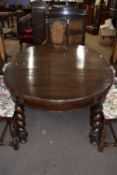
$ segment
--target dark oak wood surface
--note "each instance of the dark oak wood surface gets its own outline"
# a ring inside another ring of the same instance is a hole
[[[15,60],[11,62],[7,69],[5,73],[5,79],[8,85],[14,95],[20,99],[26,104],[40,108],[50,110],[68,110],[73,109],[92,104],[94,101],[105,93],[106,93],[112,83],[113,79],[113,75],[109,67],[100,54],[94,51],[83,46],[77,46],[79,47],[68,46],[67,50],[63,49],[56,49],[50,46],[42,46],[30,47],[21,51],[17,56]]]
[[[90,142],[94,144],[99,144],[101,136],[104,126],[104,118],[102,110],[102,105],[105,97],[113,81],[113,75],[111,70],[108,64],[104,60],[102,55],[92,50],[80,45],[76,47],[72,46],[64,47],[60,49],[56,49],[51,46],[40,46],[30,47],[21,51],[16,57],[9,65],[6,70],[5,74],[5,78],[6,82],[12,93],[16,99],[16,109],[14,117],[15,117],[15,126],[17,134],[19,138],[20,142],[26,142],[28,134],[25,128],[26,126],[24,110],[24,105],[29,105],[43,109],[48,110],[70,110],[75,109],[89,105],[90,107],[90,121],[91,129],[89,134]]]
[[[53,17],[51,18],[56,17],[54,18],[59,17],[68,17],[69,18],[73,16],[73,17],[77,17],[78,19],[78,17],[84,19],[82,18],[86,18],[86,10],[82,10],[75,8],[68,7],[65,7],[61,8],[57,8],[59,9],[55,8],[51,8],[53,9],[47,11],[47,16],[49,17]]]

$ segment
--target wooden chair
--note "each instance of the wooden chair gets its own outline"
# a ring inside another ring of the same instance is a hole
[[[15,103],[12,98],[8,88],[7,89],[7,85],[5,84],[2,66],[3,66],[6,61],[5,54],[6,56],[4,44],[3,39],[1,34],[0,36],[0,65],[3,64],[0,67],[2,70],[0,72],[2,72],[2,75],[0,75],[0,123],[2,123],[4,121],[6,123],[4,127],[3,126],[3,131],[1,132],[0,139],[0,145],[8,145],[13,146],[14,149],[17,150],[19,146],[19,143],[17,135],[15,129],[15,118],[14,120],[15,112]],[[6,133],[8,128],[9,128],[11,139],[10,141],[6,141],[5,139]]]
[[[99,146],[99,151],[102,152],[103,152],[103,149],[108,146],[117,146],[117,136],[115,131],[115,127],[114,129],[113,125],[116,121],[117,123],[117,78],[115,78],[114,82],[106,97],[105,102],[104,100],[103,106],[104,122],[104,127],[103,132],[102,132],[100,141]],[[111,140],[113,141],[108,141],[111,139],[108,136],[109,136],[109,129],[111,132],[112,136]],[[107,136],[108,138],[107,140]]]
[[[6,53],[5,48],[3,37],[3,35],[2,26],[0,24],[0,74],[3,74],[3,69],[2,71],[3,67],[4,66],[5,66],[6,61],[7,63],[8,57]]]
[[[65,34],[65,26],[62,26],[64,25],[60,22],[62,21],[56,20],[55,20],[52,25],[51,28],[51,39],[54,47],[56,48],[65,47],[66,43]]]
[[[2,35],[0,35],[0,58],[3,59],[1,60],[5,62],[7,60],[6,56],[7,57],[5,50],[4,41],[3,43]]]
[[[6,145],[13,146],[14,149],[17,150],[19,146],[19,143],[18,138],[16,134],[15,127],[14,128],[15,124],[14,116],[15,114],[15,104],[7,87],[4,80],[4,76],[2,75],[0,75],[0,122],[4,122],[3,121],[6,123],[0,136],[0,145]],[[11,138],[10,141],[6,141],[5,139],[5,135],[7,131],[8,127],[9,129]]]

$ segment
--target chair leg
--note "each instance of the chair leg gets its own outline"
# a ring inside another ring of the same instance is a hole
[[[0,139],[0,145],[3,145],[3,141],[8,127],[9,123],[7,121],[5,125],[5,126],[1,134]]]
[[[117,136],[112,125],[112,123],[107,123],[106,125],[105,123],[105,128],[101,135],[100,144],[99,142],[98,148],[99,152],[103,152],[105,146],[106,147],[110,147],[117,146]],[[110,130],[113,137],[114,141],[112,142],[105,141],[107,133],[107,126],[108,126]]]
[[[14,121],[13,120],[10,124],[9,122],[9,131],[12,139],[11,144],[12,147],[13,145],[14,150],[18,150],[19,148],[19,142],[16,132],[14,125]]]
[[[13,120],[11,119],[9,120],[7,120],[1,135],[0,138],[0,145],[13,146],[14,150],[18,150],[19,146],[19,143],[18,138],[16,134],[15,129],[13,125],[14,125],[13,122]],[[10,134],[12,140],[10,141],[4,141],[5,137],[5,135],[7,131],[8,127],[9,128]]]
[[[109,126],[114,140],[114,144],[117,144],[117,136],[113,127],[111,123],[109,123]]]
[[[100,141],[98,145],[98,150],[99,152],[103,152],[104,148],[104,141],[106,138],[106,129],[104,128],[102,132],[100,137]]]

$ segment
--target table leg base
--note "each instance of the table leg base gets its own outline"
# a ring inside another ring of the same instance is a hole
[[[23,130],[21,129],[17,130],[19,129],[16,129],[16,132],[18,136],[20,144],[21,143],[26,143],[27,141],[28,133],[24,128]]]
[[[94,144],[99,144],[100,142],[101,133],[103,129],[104,118],[102,110],[102,100],[100,99],[97,103],[90,107],[92,108],[90,110],[91,112],[90,120],[91,130],[89,135],[90,141],[93,145]]]
[[[18,100],[16,103],[16,108],[14,118],[15,116],[15,127],[17,135],[19,139],[20,143],[25,143],[27,141],[28,133],[25,128],[26,123],[25,122],[24,106],[21,102],[20,102]]]

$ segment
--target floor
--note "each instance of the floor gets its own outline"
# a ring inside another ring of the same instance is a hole
[[[85,43],[86,47],[91,48],[97,51],[103,55],[104,55],[105,60],[108,62],[109,62],[110,56],[112,54],[112,50],[114,48],[108,44],[108,42],[106,43],[105,41],[104,44],[100,44],[100,37],[97,35],[93,35],[86,33],[86,38]],[[7,39],[6,38],[5,43],[7,54],[11,56],[11,60],[20,50],[19,41],[15,39],[9,40],[11,39]],[[24,44],[24,48],[28,46],[29,45]]]

